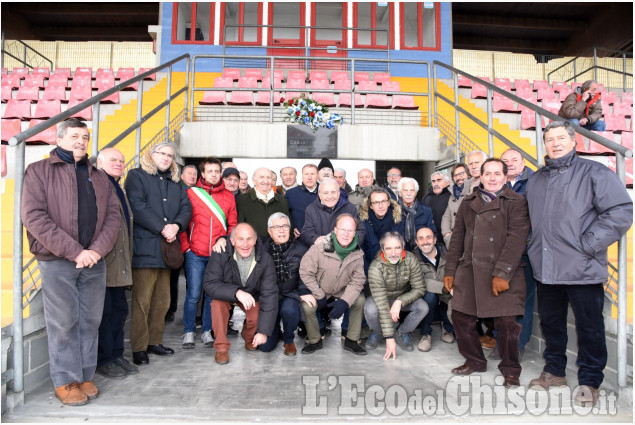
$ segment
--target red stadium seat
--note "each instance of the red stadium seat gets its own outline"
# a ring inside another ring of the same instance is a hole
[[[68,78],[66,79],[70,79],[72,78],[71,74],[71,68],[56,68],[53,74],[54,75],[64,75]]]
[[[521,86],[516,89],[515,94],[515,95],[524,99],[533,98],[535,99],[533,92],[533,90],[528,86]]]
[[[576,153],[581,154],[588,154],[589,150],[587,149],[585,144],[585,140],[588,142],[589,139],[584,137],[580,134],[576,133],[575,137],[576,143]]]
[[[533,96],[534,95],[530,95],[527,97],[521,97],[522,99],[535,105],[538,106],[538,102],[537,101]],[[518,110],[522,112],[524,110],[526,110],[531,111],[531,110],[520,104],[518,104]]]
[[[535,116],[535,112],[527,109],[521,110],[521,123],[520,130],[531,130],[535,129],[536,123]],[[545,125],[545,118],[541,116],[542,124],[543,129]]]
[[[548,82],[543,80],[534,80],[533,83],[533,89],[534,91],[538,91],[541,88],[550,88],[550,86]]]
[[[305,71],[299,70],[289,70],[287,74],[287,82],[290,80],[301,80],[306,82],[306,75]]]
[[[33,119],[47,119],[52,117],[61,113],[61,104],[60,100],[39,100],[36,106],[35,112],[32,116]]]
[[[1,102],[5,104],[8,100],[12,99],[12,88],[9,86],[3,86],[5,85],[1,86]]]
[[[602,145],[594,140],[588,139],[589,145],[588,154],[614,154],[614,151]],[[614,142],[615,142],[615,138],[613,133],[608,131],[603,132],[593,131],[593,133],[597,134],[606,138]]]
[[[633,115],[633,105],[627,102],[616,102],[613,106],[613,114],[616,115],[623,115],[627,117],[632,117]]]
[[[309,79],[311,83],[312,82],[315,81],[328,80],[327,71],[311,70]]]
[[[88,87],[92,88],[92,79],[89,77],[85,75],[81,75],[72,79],[71,88],[73,88],[81,86]]]
[[[464,76],[460,75],[459,74],[457,83],[459,88],[472,88],[473,84],[471,80]]]
[[[156,81],[156,74],[152,74],[148,76],[142,79],[145,81]],[[153,68],[139,68],[138,73],[138,75],[149,71]]]
[[[557,115],[561,107],[561,104],[558,100],[552,99],[548,100],[543,100],[542,103],[542,108],[547,110]]]
[[[359,83],[362,81],[370,81],[370,77],[368,72],[356,72],[354,78],[355,83]]]
[[[573,92],[573,90],[566,88],[561,87],[559,93],[559,100],[562,102],[564,102],[567,96]]]
[[[52,85],[48,85],[44,90],[42,99],[47,100],[59,100],[62,102],[67,102],[66,97],[66,91],[65,87],[61,86]]]
[[[203,100],[199,101],[199,104],[204,105],[213,105],[226,104],[226,91],[214,91],[212,92],[204,92]],[[214,81],[214,88],[234,88],[233,78],[216,77]]]
[[[633,187],[633,158],[626,158],[625,163],[625,182],[626,186]],[[608,161],[608,168],[615,172],[616,172],[616,161],[615,157],[610,157]]]
[[[119,84],[123,83],[135,77],[135,73],[134,68],[119,68],[115,77],[119,80]],[[122,89],[123,90],[134,91],[138,90],[138,82],[136,82],[127,87]]]
[[[358,85],[357,90],[362,91],[377,91],[378,89],[376,82],[363,80],[358,83]]]
[[[629,102],[632,106],[633,102],[633,93],[631,92],[623,92],[621,96],[622,103],[623,102]]]
[[[537,91],[537,99],[540,100],[553,100],[557,99],[556,93],[549,87],[540,87]]]
[[[57,144],[56,126],[54,125],[47,129],[33,136],[26,140],[27,143],[43,143],[53,145]],[[29,128],[31,128],[38,124],[46,120],[34,119],[29,122]]]
[[[92,121],[92,106],[90,106],[73,115],[72,118],[76,118],[83,121]],[[70,100],[68,105],[68,109],[69,109],[83,102],[79,100]]]
[[[45,79],[48,79],[50,75],[50,71],[49,68],[41,67],[37,67],[32,70],[31,75],[43,75]]]
[[[39,99],[39,93],[40,89],[38,87],[28,86],[23,86],[18,89],[15,99],[18,100],[27,100],[32,103],[36,103]]]
[[[330,90],[330,84],[328,80],[327,79],[319,80],[315,79],[317,80],[312,80],[310,83],[310,89],[325,90]]]
[[[487,91],[486,87],[482,85],[475,82],[472,87],[471,96],[472,99],[486,98],[487,96]],[[488,82],[492,82],[491,81],[488,77],[482,77],[481,79]]]
[[[262,81],[262,70],[260,69],[245,69],[244,72],[244,77],[247,78],[253,78],[257,80],[258,81]]]
[[[43,88],[45,87],[44,82],[44,75],[29,75],[25,77],[23,81],[22,86]]]
[[[255,78],[245,77],[240,77],[238,81],[237,87],[240,88],[258,88],[258,82]]]
[[[373,81],[378,84],[383,84],[389,82],[391,82],[390,75],[389,73],[385,73],[375,72],[373,76]]]
[[[254,99],[252,91],[232,91],[230,95],[230,99],[228,102],[229,105],[254,105]]]
[[[240,69],[224,68],[222,72],[222,77],[225,78],[230,78],[235,81],[237,81],[241,76],[241,74]]]
[[[509,98],[502,95],[494,91],[493,98],[493,102],[492,107],[494,112],[519,112],[515,105],[513,101]]]
[[[114,74],[104,74],[97,76],[95,82],[95,88],[107,88],[105,89],[111,88],[115,86],[115,78]]]
[[[415,110],[419,108],[414,101],[414,97],[409,95],[392,95],[392,105],[393,109],[398,109]]]
[[[1,85],[4,86],[8,86],[12,88],[12,89],[16,89],[21,87],[21,79],[20,75],[8,75],[10,76],[6,76],[1,79]]]
[[[1,121],[1,141],[8,142],[10,138],[21,132],[21,119],[4,119],[4,117]]]
[[[274,79],[274,88],[282,88],[283,86],[282,80],[276,79]],[[263,79],[262,86],[264,88],[269,88],[271,87],[271,83],[270,79],[265,79],[264,81]]]
[[[87,85],[82,84],[76,85],[74,84],[71,89],[70,94],[69,101],[77,100],[84,101],[92,97],[92,87]]]
[[[564,82],[553,82],[552,85],[553,90],[556,92],[560,93],[561,90],[570,90],[568,84]]]
[[[382,91],[393,92],[399,92],[401,91],[400,84],[399,82],[393,82],[387,81],[383,83],[381,87]]]
[[[333,84],[337,81],[349,81],[349,73],[346,71],[331,71],[331,76],[330,80]]]
[[[617,102],[618,101],[618,97],[616,92],[612,92],[608,91],[610,92],[602,92],[601,99],[605,102],[609,104],[613,104]]]
[[[9,99],[3,117],[3,118],[12,119],[20,119],[26,121],[31,119],[31,101],[25,100]]]
[[[351,93],[339,93],[339,107],[351,107]],[[349,80],[336,80],[334,83],[334,90],[350,90],[352,82]],[[354,100],[356,109],[364,106],[363,105],[361,94],[355,92],[355,96]]]
[[[391,107],[387,95],[381,94],[366,94],[365,107],[367,108],[388,109]]]
[[[299,97],[303,93],[306,88],[306,83],[304,79],[287,79],[286,86],[286,90],[301,89],[302,92],[291,91],[287,91],[285,97],[288,99]],[[292,71],[288,71],[291,73]]]
[[[68,77],[64,74],[59,73],[61,74],[52,74],[49,78],[47,87],[54,85],[57,86],[67,87],[68,85]]]
[[[96,71],[95,78],[96,79],[98,79],[103,76],[108,75],[112,75],[114,79],[115,75],[113,69],[109,68],[100,68]]]
[[[283,81],[284,79],[284,72],[281,70],[274,70],[273,76],[275,82],[276,80]],[[264,76],[263,82],[270,82],[271,80],[271,74],[269,69],[267,69],[265,73],[265,78]]]
[[[119,104],[119,92],[116,92],[109,96],[108,96],[100,101],[100,103],[107,104]],[[98,88],[97,94],[103,93],[105,91],[113,87],[102,86]]]
[[[618,133],[620,133],[623,131],[630,131],[627,125],[625,116],[621,115],[605,114],[604,118],[606,125],[606,130]]]
[[[256,105],[262,105],[266,106],[270,105],[270,92],[266,91],[258,91],[256,97]],[[273,104],[276,105],[280,105],[281,93],[279,92],[274,91],[273,96]]]
[[[29,75],[29,69],[25,67],[14,67],[11,75],[18,76],[22,79]]]
[[[336,106],[335,99],[335,97],[333,93],[312,93],[311,98],[317,102],[318,102],[328,107],[332,107]]]
[[[515,79],[514,82],[514,90],[517,90],[522,87],[529,88],[533,90],[531,86],[531,85],[527,79]]]
[[[631,132],[623,132],[621,135],[621,145],[631,150],[633,150],[633,133]]]
[[[81,76],[83,77],[88,76],[91,80],[93,77],[92,72],[92,68],[78,67],[77,67],[73,75],[73,79],[74,79]]]
[[[495,81],[495,85],[498,87],[503,89],[507,91],[511,91],[511,83],[509,79],[507,78],[496,78]]]

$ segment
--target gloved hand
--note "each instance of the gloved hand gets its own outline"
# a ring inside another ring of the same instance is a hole
[[[446,276],[444,276],[443,281],[445,289],[448,291],[448,294],[453,288],[454,277]]]
[[[327,306],[327,298],[325,297],[316,300],[317,306],[317,311],[325,309]]]
[[[331,313],[330,311],[329,316],[333,319],[337,319],[341,317],[349,307],[345,300],[339,299],[329,304],[328,303],[328,307],[332,308]]]
[[[500,292],[503,292],[509,289],[509,282],[505,281],[504,279],[495,276],[492,281],[492,285],[493,295],[498,296]]]

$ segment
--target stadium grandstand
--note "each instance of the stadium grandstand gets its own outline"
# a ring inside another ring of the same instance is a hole
[[[633,229],[608,249],[609,281],[605,283],[604,310],[608,356],[599,409],[583,410],[572,404],[569,388],[548,397],[526,387],[542,370],[544,341],[535,310],[533,332],[524,354],[518,392],[507,394],[493,360],[485,373],[458,381],[449,371],[464,361],[455,344],[441,344],[435,321],[432,351],[398,351],[398,359],[385,361],[377,350],[359,358],[340,349],[340,323],[334,319],[323,350],[310,356],[285,357],[280,349],[269,353],[243,351],[241,337],[234,339],[231,364],[222,367],[214,362],[214,350],[198,343],[194,350],[182,350],[185,275],[181,274],[176,319],[165,327],[164,345],[176,348],[174,356],[140,367],[140,373],[118,380],[94,377],[101,396],[83,407],[59,407],[50,375],[39,266],[30,251],[19,213],[25,167],[48,156],[57,142],[56,125],[72,116],[86,123],[91,134],[88,151],[93,161],[103,148],[116,147],[126,158],[126,171],[138,167],[141,155],[166,140],[177,146],[176,161],[180,166],[196,164],[209,155],[233,162],[249,176],[263,164],[275,172],[288,165],[297,169],[328,157],[334,166],[346,170],[348,183],[355,188],[358,170],[371,169],[379,186],[387,184],[387,172],[394,167],[418,182],[424,197],[434,170],[448,171],[476,149],[496,158],[509,148],[518,150],[532,171],[544,166],[543,127],[557,119],[563,100],[587,79],[599,83],[605,131],[599,132],[576,127],[576,153],[613,169],[633,199],[633,3],[306,2],[54,3],[2,2],[1,229],[2,420],[6,422],[84,421],[111,422],[145,421],[382,422],[456,421],[477,422],[633,421]],[[343,120],[316,131],[293,121],[284,102],[301,96],[319,102]],[[573,391],[576,374],[577,343],[573,312],[569,309],[566,376]],[[238,330],[245,314],[237,308],[232,320]],[[131,358],[129,328],[126,324],[125,356]]]

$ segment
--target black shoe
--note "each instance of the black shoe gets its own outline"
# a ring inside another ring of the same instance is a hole
[[[350,351],[357,355],[366,355],[367,351],[360,345],[357,342],[350,339],[346,338],[344,344],[344,348],[345,350]]]
[[[125,370],[127,374],[137,374],[139,369],[135,366],[129,363],[127,359],[122,356],[114,360],[115,363]]]
[[[116,379],[123,379],[127,377],[127,372],[120,366],[114,361],[109,362],[97,367],[96,372],[103,376],[107,378]]]
[[[141,351],[137,352],[133,352],[133,363],[137,365],[148,364],[149,364],[149,359],[146,351]]]
[[[302,350],[301,349],[302,354],[310,354],[318,350],[323,348],[323,344],[321,339],[316,343],[312,344],[308,343],[304,346]]]
[[[332,333],[331,329],[327,327],[323,328],[321,328],[320,331],[321,339],[325,339],[326,337],[331,335]]]
[[[307,336],[307,332],[305,327],[304,322],[300,322],[297,331],[297,335],[303,338]]]
[[[228,325],[227,332],[227,336],[236,336],[238,335],[238,331],[229,326]]]
[[[147,350],[149,352],[154,354],[163,356],[166,355],[170,355],[174,354],[174,350],[170,348],[164,346],[161,344],[157,344],[159,345],[148,345]]]
[[[168,312],[165,317],[165,321],[166,323],[170,323],[174,321],[175,317],[173,312]]]

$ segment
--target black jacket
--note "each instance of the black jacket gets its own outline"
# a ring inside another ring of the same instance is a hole
[[[431,189],[422,200],[421,203],[430,207],[432,211],[433,219],[436,229],[436,234],[438,243],[444,243],[441,227],[442,218],[447,208],[451,194],[447,186],[438,196]]]

